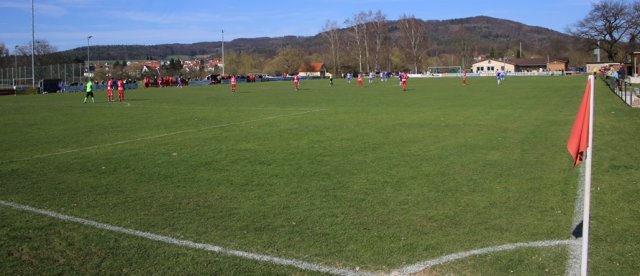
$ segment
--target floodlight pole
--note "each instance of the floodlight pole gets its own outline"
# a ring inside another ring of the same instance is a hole
[[[32,47],[31,59],[32,71],[32,88],[35,88],[35,66],[34,68],[35,62],[35,57],[34,59],[35,51],[35,33],[34,14],[34,0],[32,0]]]
[[[16,75],[18,71],[17,60],[17,56],[18,48],[17,44],[14,49],[15,66],[15,69],[13,79],[14,79],[13,84],[15,88],[16,85]]]
[[[600,42],[598,39],[597,44],[597,49],[595,50],[596,52],[597,62],[599,63],[601,61],[600,54]]]
[[[522,58],[522,44],[520,41],[519,46],[518,58]]]
[[[90,40],[92,37],[92,35],[89,35],[87,38],[87,76],[90,80]]]
[[[222,49],[221,47],[222,53],[222,74],[224,77],[225,73],[225,69],[224,52],[224,30],[222,30]]]

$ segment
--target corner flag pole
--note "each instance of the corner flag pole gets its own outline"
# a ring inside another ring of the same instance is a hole
[[[589,76],[589,81],[591,85],[589,115],[589,136],[588,141],[587,156],[585,164],[585,176],[584,183],[585,181],[584,193],[583,220],[582,252],[581,269],[581,276],[587,276],[588,260],[589,230],[590,214],[591,181],[592,161],[593,139],[594,106],[594,75]]]

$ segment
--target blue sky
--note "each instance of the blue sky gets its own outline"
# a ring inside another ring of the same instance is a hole
[[[188,43],[221,40],[221,29],[225,31],[225,42],[236,38],[271,37],[290,35],[308,36],[316,34],[323,29],[327,20],[336,20],[342,27],[346,19],[361,11],[380,10],[391,20],[398,19],[402,14],[412,15],[421,19],[451,19],[483,15],[517,21],[529,25],[544,27],[562,32],[587,15],[593,1],[587,0],[490,1],[470,0],[440,1],[394,0],[359,0],[291,1],[287,0],[271,1],[257,1],[251,0],[229,1],[191,0],[181,1],[147,0],[35,0],[35,38],[45,40],[60,50],[87,46],[87,36],[93,36],[90,41],[91,45],[113,45],[136,44],[150,45],[165,43]],[[12,53],[15,45],[22,45],[31,42],[31,0],[1,0],[0,5],[0,40]]]

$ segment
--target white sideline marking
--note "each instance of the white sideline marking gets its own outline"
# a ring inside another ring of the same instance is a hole
[[[571,244],[568,249],[568,256],[565,273],[566,276],[580,275],[581,271],[582,249],[582,238],[578,238],[580,239],[576,239],[577,243]],[[584,192],[585,166],[580,166],[578,186],[572,225],[571,232],[578,225],[583,218]]]
[[[66,221],[73,222],[109,231],[135,236],[188,248],[204,250],[237,257],[280,265],[290,266],[309,271],[314,271],[339,275],[378,275],[381,273],[372,273],[361,271],[330,267],[293,259],[287,259],[265,255],[235,250],[226,249],[218,246],[173,238],[142,231],[135,230],[111,225],[89,220],[66,215],[51,211],[44,210],[16,203],[0,200],[0,204],[9,207],[20,210],[27,211],[51,217]],[[566,245],[573,246],[576,244],[580,245],[579,240],[570,239],[572,240],[554,240],[507,244],[498,246],[476,249],[468,251],[451,254],[397,269],[390,273],[390,275],[407,275],[419,272],[430,267],[473,256],[523,248],[539,247],[537,248]]]
[[[184,247],[209,251],[227,255],[237,256],[242,258],[281,265],[290,266],[309,271],[315,271],[340,275],[362,275],[363,273],[346,269],[336,268],[324,266],[293,259],[287,259],[265,255],[258,254],[235,250],[226,249],[221,247],[209,244],[201,243],[164,236],[142,231],[135,230],[111,225],[75,217],[66,215],[51,211],[44,210],[20,204],[0,200],[0,204],[17,209],[31,212],[55,218],[66,221],[73,222],[101,229],[134,236]]]
[[[550,247],[564,245],[571,245],[577,242],[574,240],[549,240],[547,241],[540,241],[524,243],[516,243],[484,248],[472,250],[469,251],[456,253],[428,260],[396,270],[393,274],[406,275],[419,272],[430,267],[465,258],[473,256],[515,249],[535,247]]]
[[[283,115],[278,115],[262,118],[239,122],[216,125],[194,129],[191,129],[151,136],[134,139],[120,141],[112,143],[106,144],[97,145],[69,150],[51,153],[36,155],[30,157],[10,160],[0,161],[0,164],[4,163],[22,161],[46,157],[70,153],[87,150],[106,147],[145,140],[150,140],[184,133],[201,131],[206,130],[250,123],[267,120],[271,120],[283,117],[294,116],[302,115],[314,112],[326,111],[328,109],[317,109],[313,110],[309,110],[302,112],[295,113]]]

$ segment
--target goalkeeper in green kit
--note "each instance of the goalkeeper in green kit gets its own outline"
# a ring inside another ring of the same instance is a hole
[[[86,95],[84,98],[83,104],[84,103],[86,103],[88,97],[91,96],[92,102],[95,103],[95,101],[93,91],[93,83],[91,79],[87,82],[86,87]]]

